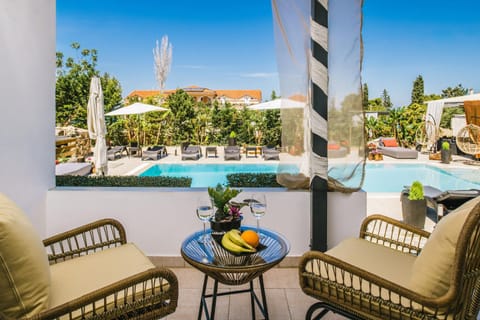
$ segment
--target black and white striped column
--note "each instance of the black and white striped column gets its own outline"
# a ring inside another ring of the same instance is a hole
[[[328,130],[327,122],[328,118],[328,0],[311,0],[311,57],[310,61],[311,93],[310,125],[311,131],[311,194],[311,211],[311,250],[327,251],[327,202],[328,180],[328,162],[327,158]]]

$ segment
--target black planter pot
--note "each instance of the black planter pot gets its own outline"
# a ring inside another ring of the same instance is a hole
[[[228,138],[228,145],[231,146],[236,146],[236,138]]]
[[[427,208],[425,199],[421,200],[409,200],[407,194],[402,194],[401,198],[403,222],[414,226],[418,228],[423,229],[425,225],[426,216]]]
[[[443,150],[442,148],[441,153],[441,162],[447,164],[449,164],[451,160],[451,154],[450,150]]]
[[[226,221],[222,221],[218,222],[213,220],[210,220],[211,233],[213,238],[218,241],[220,241],[224,234],[229,231],[233,229],[240,229],[241,223],[241,219],[233,219],[235,220]]]

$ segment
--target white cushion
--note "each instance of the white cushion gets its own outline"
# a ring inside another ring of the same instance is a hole
[[[48,308],[49,304],[50,276],[48,259],[42,242],[35,229],[20,208],[4,195],[0,193],[0,319],[18,319],[32,316]]]
[[[411,278],[409,282],[409,287],[414,291],[429,297],[439,297],[447,292],[450,284],[452,273],[451,271],[454,259],[457,242],[465,221],[472,210],[480,201],[480,196],[467,202],[444,217],[440,221],[435,228],[415,262],[413,266]]]

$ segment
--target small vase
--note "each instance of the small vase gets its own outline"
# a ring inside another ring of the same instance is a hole
[[[241,217],[236,219],[225,221],[220,221],[210,220],[211,233],[213,238],[218,241],[221,241],[221,239],[225,233],[233,229],[240,229],[241,223]]]

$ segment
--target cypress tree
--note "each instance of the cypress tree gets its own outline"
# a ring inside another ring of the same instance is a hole
[[[415,80],[413,84],[413,87],[411,95],[411,103],[423,104],[424,100],[424,82],[423,78],[420,74]]]

